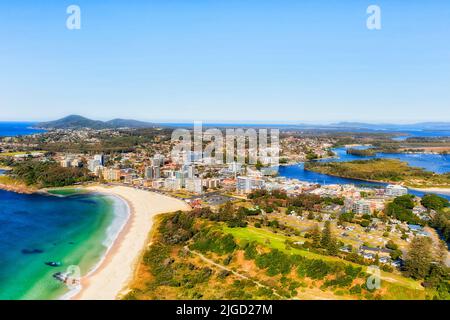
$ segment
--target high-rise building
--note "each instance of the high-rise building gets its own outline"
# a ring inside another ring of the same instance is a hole
[[[180,190],[182,187],[182,183],[181,179],[173,178],[166,178],[164,181],[164,188],[170,190]]]
[[[203,191],[203,186],[202,179],[198,178],[189,178],[185,180],[185,186],[186,190],[199,194],[201,194]]]
[[[146,167],[145,172],[145,178],[149,179],[153,179],[154,178],[153,175],[153,166],[148,166],[150,167]]]
[[[195,167],[192,165],[191,165],[187,167],[187,177],[190,178],[194,178],[195,174]]]
[[[96,174],[98,174],[98,171],[103,168],[101,163],[100,160],[96,159],[92,160],[89,160],[88,163],[88,169],[92,172]]]
[[[98,155],[94,155],[94,160],[99,162],[99,163],[102,167],[104,164],[104,155],[102,154],[96,154]]]
[[[353,213],[360,214],[371,214],[371,207],[370,203],[364,200],[360,200],[353,203],[353,209],[352,207]]]
[[[61,167],[66,168],[70,167],[71,165],[71,159],[65,158],[64,159],[60,161],[60,163]]]
[[[108,168],[104,168],[102,172],[103,176],[104,179],[108,181],[119,181],[121,176],[121,172],[120,169]]]
[[[260,189],[264,187],[264,180],[261,179],[257,177],[239,176],[241,177],[237,177],[236,184],[236,191],[239,193],[249,193],[254,190],[256,189]]]
[[[165,163],[165,158],[164,156],[160,154],[156,154],[156,155],[152,157],[150,161],[152,166],[163,166]]]
[[[160,167],[158,166],[148,166],[150,167],[146,167],[145,172],[145,177],[148,179],[159,179],[161,175],[160,171]]]
[[[208,189],[218,188],[220,184],[220,179],[215,179],[211,178],[209,179],[203,179],[203,186],[207,188]]]

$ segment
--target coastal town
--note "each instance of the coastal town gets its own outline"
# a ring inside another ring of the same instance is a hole
[[[321,183],[320,179],[308,181],[280,174],[285,166],[296,166],[303,162],[332,159],[338,157],[333,151],[340,138],[307,135],[281,134],[280,149],[280,167],[276,170],[259,162],[255,165],[235,162],[229,163],[218,163],[215,159],[191,150],[181,152],[175,162],[171,151],[174,147],[168,128],[154,128],[143,133],[138,130],[126,128],[114,129],[71,128],[67,129],[52,129],[35,135],[1,138],[0,162],[7,176],[0,177],[0,186],[4,189],[23,192],[64,187],[74,188],[107,187],[124,187],[166,196],[182,201],[192,210],[211,210],[219,213],[231,204],[237,211],[244,210],[248,213],[247,221],[257,228],[264,225],[274,232],[279,228],[290,237],[295,237],[292,246],[314,251],[318,250],[309,244],[315,233],[331,226],[336,248],[321,254],[330,255],[362,265],[376,265],[386,272],[401,274],[412,243],[419,238],[430,239],[430,250],[437,252],[431,259],[440,256],[444,264],[448,267],[448,251],[439,238],[442,233],[434,222],[448,204],[448,200],[441,206],[429,205],[437,199],[411,195],[409,189],[401,184],[365,185],[363,181],[359,183]],[[29,178],[30,170],[38,170],[39,164],[43,164],[55,172],[53,179],[36,179],[24,184]],[[123,146],[115,143],[115,150],[111,150],[107,140],[126,141]],[[352,143],[347,149],[355,148]]]
[[[1,64],[0,169],[0,299],[16,316],[26,310],[49,317],[66,313],[104,317],[107,310],[127,318],[134,313],[157,314],[170,319],[225,318],[286,319],[306,314],[359,317],[376,313],[404,319],[422,309],[431,316],[445,314],[450,298],[450,46],[450,1],[377,2],[343,1],[108,1],[0,1]],[[100,301],[121,301],[102,308]]]

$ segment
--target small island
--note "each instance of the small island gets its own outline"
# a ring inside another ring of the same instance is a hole
[[[349,148],[346,151],[347,154],[364,157],[371,156],[375,156],[376,154],[375,150],[370,148],[365,149]]]

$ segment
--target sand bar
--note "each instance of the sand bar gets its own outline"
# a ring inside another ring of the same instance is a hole
[[[423,192],[430,193],[450,195],[450,188],[409,188],[409,189]]]

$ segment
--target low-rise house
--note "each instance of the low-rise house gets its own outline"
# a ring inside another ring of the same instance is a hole
[[[379,257],[385,256],[387,256],[389,257],[392,250],[384,248],[376,248],[364,246],[361,246],[359,250],[360,255],[364,256],[364,258],[366,254],[367,256],[371,255],[375,256],[377,253]]]

